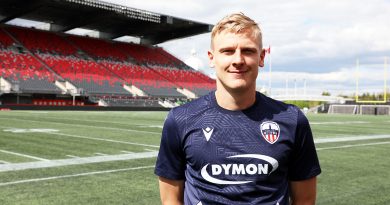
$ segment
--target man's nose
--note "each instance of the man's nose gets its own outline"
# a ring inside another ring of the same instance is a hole
[[[233,61],[232,62],[233,66],[237,66],[245,64],[244,63],[244,59],[242,54],[240,50],[239,50],[235,52],[233,57]]]

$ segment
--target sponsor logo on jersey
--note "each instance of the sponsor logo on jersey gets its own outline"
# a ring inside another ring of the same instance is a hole
[[[245,176],[264,175],[269,175],[277,169],[279,165],[277,160],[271,157],[265,155],[253,154],[242,154],[240,155],[236,155],[228,157],[228,159],[237,158],[243,158],[256,159],[262,161],[266,163],[260,163],[238,164],[234,163],[218,164],[213,164],[207,163],[201,170],[201,176],[207,181],[211,183],[227,185],[244,184],[249,183],[254,181],[252,180],[231,180],[221,179],[224,175],[225,179],[231,176],[235,179],[240,178],[245,178]],[[209,166],[211,169],[207,170]],[[257,160],[250,160],[253,161]],[[236,177],[241,176],[243,177]]]
[[[203,130],[203,133],[207,141],[209,141],[209,139],[210,139],[214,129],[209,127],[206,128],[201,130]]]
[[[278,140],[280,133],[280,129],[278,124],[274,122],[270,121],[265,121],[267,122],[263,122],[260,126],[260,130],[262,135],[265,140],[271,144],[273,144]]]

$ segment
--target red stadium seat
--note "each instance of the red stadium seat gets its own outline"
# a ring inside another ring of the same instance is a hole
[[[54,33],[39,30],[29,29],[15,27],[11,27],[6,29],[22,42],[25,47],[33,52],[44,53],[58,54],[65,55],[77,55],[77,48],[73,46],[69,43],[62,37]]]

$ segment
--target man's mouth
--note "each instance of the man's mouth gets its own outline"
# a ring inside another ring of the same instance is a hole
[[[236,70],[232,71],[228,71],[228,73],[232,73],[239,74],[245,73],[248,71],[246,70]]]

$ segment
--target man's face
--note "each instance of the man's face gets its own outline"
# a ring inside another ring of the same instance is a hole
[[[265,52],[260,49],[260,40],[249,33],[251,32],[243,32],[238,34],[224,31],[215,36],[213,41],[212,50],[208,52],[211,67],[215,67],[216,72],[217,82],[227,90],[232,91],[243,91],[256,86],[256,80],[258,73],[258,66],[264,67],[264,58]]]

